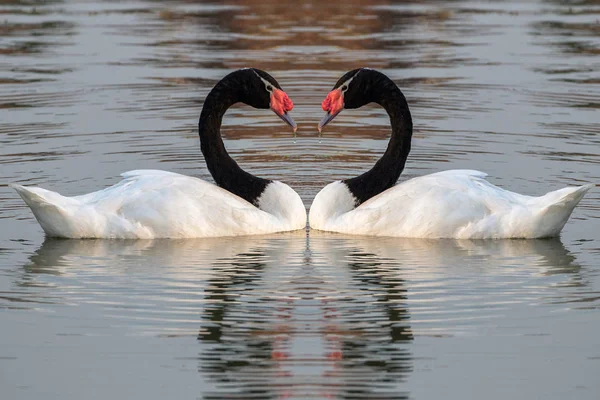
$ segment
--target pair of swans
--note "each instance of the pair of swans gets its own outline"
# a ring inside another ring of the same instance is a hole
[[[206,97],[199,121],[199,133],[202,153],[216,185],[196,178],[159,170],[137,170],[124,173],[122,181],[111,187],[85,195],[68,197],[44,189],[11,184],[31,209],[47,236],[69,238],[190,238],[262,234],[302,229],[306,228],[306,209],[299,195],[285,183],[257,177],[243,170],[227,153],[220,134],[222,118],[229,107],[239,102],[261,109],[270,109],[295,130],[297,126],[288,113],[294,107],[292,102],[274,78],[265,72],[254,68],[245,68],[229,74],[219,82]],[[405,164],[411,147],[412,119],[406,99],[394,82],[378,71],[362,68],[343,74],[321,106],[328,113],[319,124],[319,131],[344,109],[355,109],[372,102],[381,105],[389,114],[392,130],[387,150],[372,168],[360,176],[329,184],[316,195],[309,213],[309,226],[314,229],[353,234],[430,238],[537,238],[557,236],[580,200],[593,185],[563,188],[540,197],[525,196],[496,187],[485,180],[486,173],[470,170],[451,170],[427,175],[396,184]]]

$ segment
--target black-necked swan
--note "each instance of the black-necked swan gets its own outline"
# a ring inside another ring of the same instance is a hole
[[[486,173],[472,170],[449,170],[415,178],[395,185],[404,167],[411,147],[412,119],[406,99],[394,82],[382,73],[368,68],[359,68],[343,75],[323,102],[322,107],[327,113],[318,126],[319,131],[344,109],[355,109],[372,102],[379,104],[386,110],[390,118],[392,130],[390,141],[384,154],[368,172],[353,178],[334,182],[326,186],[316,195],[309,212],[309,226],[314,229],[353,234],[402,237],[475,239],[482,238],[539,238],[557,236],[565,224],[575,207],[592,185],[564,188],[539,197],[525,196],[496,187],[485,180]]]
[[[246,68],[231,73],[218,82],[206,97],[199,120],[199,133],[202,151],[208,168],[217,185],[197,178],[159,170],[137,170],[123,173],[123,180],[111,187],[81,196],[67,197],[44,189],[11,184],[31,209],[47,236],[67,238],[126,238],[139,239],[162,238],[190,238],[262,234],[306,228],[306,211],[300,196],[285,183],[257,177],[243,170],[230,156],[226,150],[220,132],[222,119],[229,106],[241,102],[259,109],[270,109],[295,130],[296,124],[288,114],[293,104],[276,80],[267,73],[258,69]]]

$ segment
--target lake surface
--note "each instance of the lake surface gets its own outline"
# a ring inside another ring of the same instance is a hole
[[[0,386],[4,399],[168,399],[466,399],[598,399],[600,386],[600,188],[593,188],[577,207],[560,238],[549,240],[458,241],[359,237],[311,231],[238,238],[139,241],[46,239],[32,214],[7,182],[37,185],[73,196],[118,183],[120,172],[143,168],[165,169],[211,180],[199,150],[196,127],[204,96],[226,73],[246,65],[268,70],[296,103],[292,114],[299,126],[298,139],[270,112],[237,105],[224,118],[225,145],[242,167],[257,175],[287,182],[300,193],[308,209],[315,194],[327,183],[366,171],[386,148],[389,131],[387,115],[376,106],[343,113],[317,138],[316,125],[322,115],[320,103],[343,72],[363,65],[382,70],[398,83],[410,103],[415,125],[413,149],[401,180],[454,167],[487,171],[490,182],[521,193],[537,195],[565,186],[600,182],[600,7],[596,1],[488,2],[442,2],[346,1],[338,5],[315,2],[240,1],[216,4],[187,1],[52,2],[8,0],[0,4]]]

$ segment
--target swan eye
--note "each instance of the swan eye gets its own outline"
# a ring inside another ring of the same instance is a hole
[[[342,92],[345,92],[348,88],[348,86],[347,85],[343,85],[341,88]]]
[[[273,89],[273,87],[269,85],[268,87],[267,85],[267,89],[270,93]]]

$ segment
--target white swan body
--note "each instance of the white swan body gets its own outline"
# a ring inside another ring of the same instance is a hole
[[[255,108],[270,109],[295,130],[297,125],[288,114],[294,105],[274,78],[264,71],[252,68],[245,68],[231,73],[218,82],[205,98],[198,124],[198,130],[202,152],[208,169],[217,185],[199,179],[170,172],[154,170],[137,170],[121,174],[125,179],[114,186],[82,196],[68,197],[43,189],[11,185],[25,201],[48,236],[68,238],[116,238],[139,239],[166,238],[194,238],[262,234],[301,229],[306,227],[306,210],[298,194],[285,184],[257,177],[243,170],[228,154],[220,134],[222,119],[227,109],[236,103],[242,102]]]
[[[31,209],[47,236],[69,238],[112,238],[135,239],[170,238],[193,238],[261,234],[302,229],[306,227],[306,210],[298,194],[288,186],[278,181],[270,182],[258,201],[258,207],[220,187],[200,179],[170,172],[155,170],[137,170],[121,174],[125,179],[115,185],[102,190],[80,196],[66,197],[54,192],[35,187],[27,187],[11,184]]]
[[[371,198],[354,209],[355,199],[345,183],[340,181],[330,184],[321,190],[315,198],[309,212],[309,225],[315,229],[352,234],[423,238],[448,238],[471,239],[502,238],[540,238],[557,236],[570,216],[574,208],[593,185],[563,188],[540,197],[527,196],[508,191],[493,185],[484,179],[487,174],[471,170],[449,170],[412,179],[401,183]]]
[[[450,170],[420,177],[395,185],[403,170],[410,151],[413,130],[412,117],[405,97],[393,81],[380,72],[365,67],[347,72],[341,77],[322,103],[322,107],[326,114],[318,126],[319,131],[345,109],[356,109],[370,103],[381,104],[390,118],[392,132],[386,151],[370,170],[356,177],[332,183],[321,190],[315,198],[309,212],[309,225],[315,229],[353,234],[422,238],[486,239],[491,238],[544,238],[558,235],[576,206],[592,185],[560,189],[540,197],[525,196],[496,187],[485,180],[487,174],[472,170]]]

